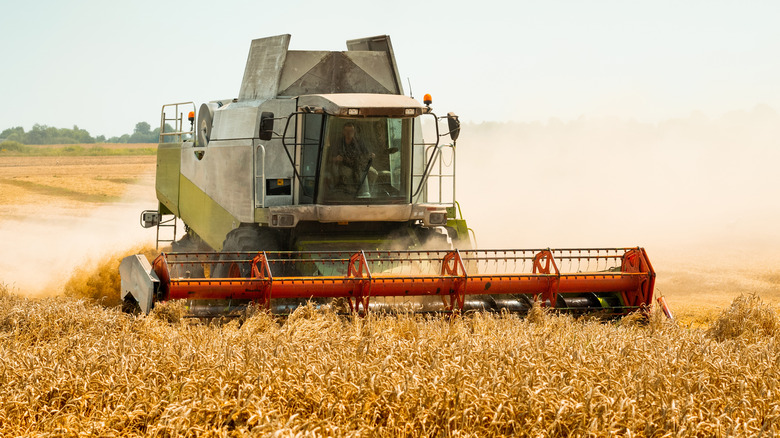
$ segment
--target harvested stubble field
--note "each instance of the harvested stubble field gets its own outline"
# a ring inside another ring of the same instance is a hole
[[[3,220],[33,216],[44,206],[48,208],[61,207],[73,209],[80,209],[118,201],[128,190],[129,186],[142,184],[147,187],[153,186],[153,174],[156,157],[152,155],[146,156],[77,156],[73,157],[53,156],[22,156],[0,157],[0,212]]]
[[[260,313],[251,315],[241,323],[199,324],[181,318],[181,305],[160,306],[151,317],[133,317],[83,301],[59,297],[33,300],[2,292],[0,310],[0,435],[192,436],[299,435],[378,436],[724,436],[780,433],[778,315],[755,296],[742,296],[706,329],[692,329],[671,324],[656,312],[644,326],[632,317],[612,324],[545,314],[537,310],[525,320],[509,315],[469,315],[458,318],[386,317],[350,318],[302,307],[284,322]]]
[[[0,436],[239,436],[243,435],[430,436],[726,436],[777,435],[780,431],[778,315],[774,306],[780,295],[780,277],[770,261],[735,268],[732,261],[697,257],[697,265],[649,250],[659,274],[658,286],[682,321],[672,325],[655,312],[647,325],[633,319],[609,323],[536,313],[526,320],[507,315],[469,315],[455,319],[406,316],[353,319],[303,308],[284,322],[259,313],[226,324],[204,324],[182,319],[180,305],[160,305],[152,316],[139,319],[113,309],[118,291],[117,264],[124,251],[108,257],[104,249],[130,248],[112,239],[130,232],[119,220],[128,215],[130,227],[137,227],[137,212],[152,205],[149,199],[123,206],[122,199],[151,192],[155,157],[0,157],[0,240],[20,235],[24,240],[0,259]],[[20,272],[28,265],[34,268],[20,277],[37,279],[55,271],[56,261],[70,257],[71,266],[56,275],[57,287],[42,283],[43,298],[30,298],[33,289],[2,286],[9,271]],[[100,264],[73,255],[92,234],[101,238]],[[63,222],[62,235],[78,235],[78,244],[45,234]],[[84,211],[104,211],[100,216],[83,218]],[[19,257],[19,249],[29,247],[29,256]],[[83,231],[77,226],[91,219]]]

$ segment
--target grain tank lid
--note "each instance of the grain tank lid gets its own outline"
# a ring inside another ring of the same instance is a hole
[[[307,51],[289,50],[290,34],[252,40],[238,99],[239,102],[256,102],[275,98],[324,93],[366,93],[403,95],[403,91],[389,36],[378,36],[347,41],[348,51]]]
[[[271,37],[252,40],[238,99],[242,101],[265,100],[275,97],[279,89],[280,75],[287,56],[290,39],[289,33]]]
[[[330,115],[348,117],[366,117],[377,116],[400,117],[413,117],[426,113],[426,108],[413,98],[401,95],[353,93],[346,93],[342,94],[323,94],[299,96],[299,106],[305,110],[307,109],[313,112],[323,112]]]

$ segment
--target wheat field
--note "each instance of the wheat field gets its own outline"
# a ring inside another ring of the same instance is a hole
[[[5,289],[0,300],[0,436],[616,436],[739,436],[780,434],[780,369],[777,337],[780,324],[776,310],[755,296],[741,296],[705,329],[678,326],[654,312],[646,323],[636,316],[609,323],[548,314],[536,308],[525,320],[511,315],[473,314],[457,318],[412,316],[352,318],[304,306],[284,321],[260,312],[250,313],[243,320],[206,324],[182,318],[183,306],[177,303],[161,305],[148,317],[133,317],[86,300],[69,297],[27,299]]]

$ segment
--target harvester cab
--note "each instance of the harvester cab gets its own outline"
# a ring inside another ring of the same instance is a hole
[[[438,311],[481,309],[527,311],[534,299],[563,310],[623,313],[650,303],[654,274],[642,248],[567,250],[476,251],[471,232],[455,200],[455,143],[461,130],[457,115],[437,116],[431,109],[432,98],[426,94],[423,104],[404,94],[389,36],[380,36],[347,41],[347,51],[288,51],[289,34],[252,41],[238,98],[206,102],[196,109],[192,102],[163,105],[156,180],[159,210],[143,212],[142,224],[157,228],[157,241],[172,241],[173,253],[161,254],[150,266],[134,255],[121,263],[122,295],[129,307],[148,312],[159,300],[186,299],[194,315],[226,314],[253,302],[286,314],[308,299],[327,306],[335,297],[349,304],[349,310],[364,312],[372,308]],[[187,228],[181,240],[175,239],[177,217]],[[561,273],[557,264],[565,262],[576,274]],[[433,139],[426,142],[422,135],[424,119]],[[167,240],[160,235],[166,231],[175,234]]]

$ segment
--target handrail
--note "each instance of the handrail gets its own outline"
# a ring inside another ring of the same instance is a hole
[[[185,102],[166,104],[162,106],[161,115],[160,131],[159,138],[159,143],[164,143],[166,138],[173,138],[175,142],[181,142],[183,136],[189,134],[194,142],[194,132],[195,134],[194,121],[191,125],[191,129],[188,131],[183,130],[185,116],[183,110],[181,113],[179,108],[180,106],[191,105],[193,114],[195,114],[195,103],[190,101],[191,102]],[[173,127],[174,131],[166,132],[166,122],[175,122]],[[174,117],[166,117],[166,109],[171,107],[174,108]]]
[[[426,200],[426,203],[449,205],[454,205],[455,201],[456,176],[455,169],[455,165],[456,149],[454,144],[446,144],[442,145],[429,146],[425,152],[432,149],[430,161],[426,167],[426,172],[422,175],[414,175],[422,177],[415,195],[414,202],[416,202],[423,193],[422,189],[431,177],[438,178],[438,188],[439,194],[437,202]],[[443,148],[452,148],[452,161],[451,166],[453,170],[451,174],[444,174],[443,161],[441,157]],[[452,202],[443,202],[443,180],[446,178],[452,178]],[[432,173],[434,167],[437,161],[439,165],[438,173]]]
[[[262,159],[262,164],[261,175],[257,174],[257,161],[255,158],[255,208],[265,207],[266,186],[265,181],[265,156],[266,152],[263,144],[259,144],[255,149],[259,152]],[[260,197],[258,200],[257,185],[257,181],[259,177],[261,182]]]

